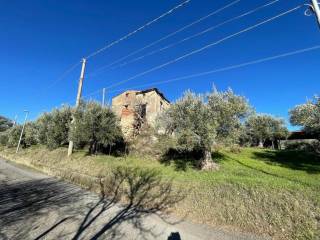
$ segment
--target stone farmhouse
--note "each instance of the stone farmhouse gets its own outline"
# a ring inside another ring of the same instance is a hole
[[[121,127],[125,137],[129,137],[133,135],[134,130],[134,126],[136,119],[138,109],[139,111],[139,115],[144,121],[150,125],[154,125],[156,119],[159,113],[166,109],[170,106],[170,102],[166,98],[157,88],[153,88],[144,90],[140,91],[134,90],[129,90],[122,93],[116,96],[112,100],[112,109],[119,118]]]

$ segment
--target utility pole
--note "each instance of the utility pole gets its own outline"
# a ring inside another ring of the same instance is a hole
[[[105,106],[105,90],[107,89],[103,88],[102,99],[102,106]]]
[[[82,93],[82,89],[84,77],[86,64],[86,60],[84,57],[82,60],[82,66],[79,80],[77,96],[76,101],[76,108],[78,108],[79,107]],[[69,141],[68,154],[68,156],[71,156],[73,149],[73,141]]]
[[[21,132],[19,140],[16,151],[16,153],[18,153],[20,145],[24,131],[27,119],[29,112],[28,110],[24,110],[25,114],[26,113],[24,122]]]

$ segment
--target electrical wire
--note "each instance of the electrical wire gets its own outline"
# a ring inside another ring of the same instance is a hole
[[[320,49],[320,45],[315,45],[315,46],[284,53],[273,56],[262,58],[255,60],[238,64],[216,69],[184,76],[180,77],[173,78],[166,80],[160,81],[134,86],[131,88],[137,88],[150,86],[155,85],[164,84],[174,82],[181,80],[189,79],[199,77],[216,73],[221,72],[227,71],[244,67],[261,63],[267,62],[278,59],[287,57],[304,53]],[[110,93],[123,91],[129,89],[127,88],[122,88],[124,89],[120,89],[109,91],[108,92]]]
[[[183,2],[174,7],[162,14],[158,17],[148,22],[142,26],[133,31],[118,39],[110,43],[103,47],[88,55],[86,58],[87,59],[91,58],[104,51],[121,42],[127,39],[133,35],[139,32],[156,22],[168,15],[172,14],[173,12],[182,7],[191,1],[192,0],[187,0]]]
[[[259,11],[280,1],[281,0],[274,0],[272,1],[267,3],[263,5],[253,9],[247,12],[237,16],[229,19],[218,24],[208,28],[202,31],[192,35],[188,37],[174,43],[170,44],[158,49],[154,50],[139,57],[135,58],[131,60],[118,65],[110,69],[112,69],[113,70],[117,68],[122,67],[140,60],[145,58],[146,57],[150,56],[168,49],[176,46],[182,43],[212,31],[226,24],[242,18],[249,15]]]
[[[56,85],[56,84],[62,80],[71,72],[78,66],[80,65],[80,62],[77,62],[77,63],[71,66],[60,75],[60,77],[59,77],[51,84],[46,88],[42,91],[46,91],[50,89]]]
[[[137,74],[131,77],[111,85],[107,88],[105,89],[109,89],[127,82],[147,74],[167,66],[177,62],[188,57],[200,52],[201,52],[209,48],[219,44],[225,41],[235,37],[243,33],[247,32],[267,23],[268,23],[283,16],[293,12],[301,8],[304,5],[300,5],[291,9],[281,13],[273,17],[267,19],[252,26],[246,28],[240,31],[230,35],[212,43],[206,45],[198,49],[194,50],[179,57],[162,64],[159,65],[147,70]]]
[[[123,57],[122,57],[111,63],[101,67],[96,70],[90,74],[91,76],[101,72],[102,71],[130,57],[138,53],[167,39],[191,27],[212,16],[217,14],[230,7],[240,2],[242,0],[236,0],[218,9],[211,12],[207,15],[187,25],[186,25],[179,29],[155,41],[139,49],[134,51]]]

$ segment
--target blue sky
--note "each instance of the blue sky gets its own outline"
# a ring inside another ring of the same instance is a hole
[[[126,0],[71,0],[67,1],[41,0],[20,1],[16,0],[3,0],[0,12],[0,49],[1,53],[0,66],[1,77],[0,114],[12,118],[17,114],[20,122],[23,118],[23,110],[28,109],[33,120],[42,112],[49,110],[64,103],[74,104],[80,69],[80,65],[61,80],[56,82],[63,72],[83,57],[121,37],[178,4],[177,0],[130,1]],[[313,16],[309,17],[304,16],[304,8],[194,55],[163,68],[127,82],[107,91],[109,101],[118,89],[134,89],[138,86],[150,83],[150,87],[157,87],[172,101],[180,97],[185,90],[190,89],[198,93],[210,91],[213,83],[221,90],[231,87],[236,93],[246,96],[258,112],[268,113],[287,119],[288,109],[320,92],[319,73],[320,49],[289,57],[236,69],[159,85],[151,83],[182,76],[211,70],[309,47],[320,44],[320,31]],[[123,80],[199,48],[294,7],[305,2],[293,0],[289,1],[282,0],[258,12],[162,52],[145,58],[140,61],[115,69],[107,69],[99,74],[90,76],[97,69],[114,61],[202,17],[232,1],[191,0],[190,3],[142,31],[93,58],[89,58],[83,92],[84,96]],[[226,10],[199,23],[132,57],[136,57],[170,44],[266,3],[272,0],[243,0]],[[101,101],[101,91],[91,97]]]

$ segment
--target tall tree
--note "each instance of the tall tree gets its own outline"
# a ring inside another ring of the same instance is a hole
[[[120,138],[122,137],[121,130],[115,115],[109,107],[102,107],[99,103],[91,101],[93,102],[82,102],[80,106],[75,110],[74,117],[74,121],[71,127],[70,138],[74,141],[77,146],[89,145],[89,152],[92,154],[97,152],[99,144],[106,146],[112,144]]]
[[[219,92],[215,91],[207,95],[197,95],[189,91],[184,94],[184,96],[171,106],[160,118],[160,126],[166,130],[166,133],[173,133],[177,140],[179,148],[190,150],[201,150],[203,154],[202,158],[199,162],[199,167],[204,170],[217,169],[218,167],[217,163],[212,160],[211,152],[213,144],[222,136],[229,137],[240,125],[241,118],[244,117],[250,108],[246,100],[242,97],[236,95],[230,90],[223,92]]]

